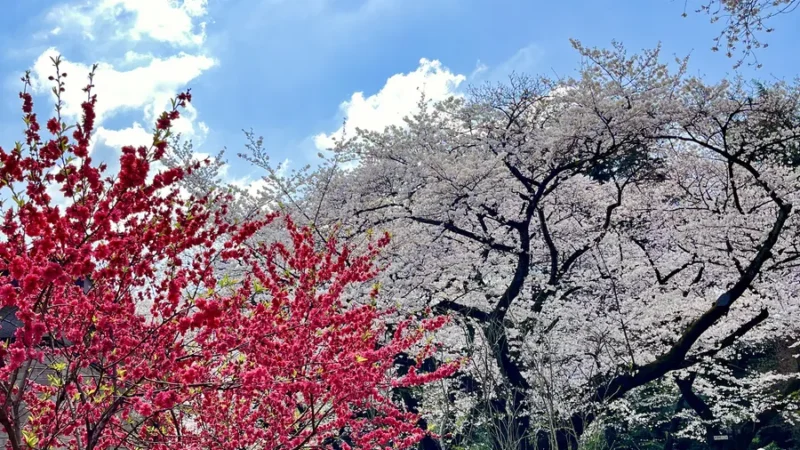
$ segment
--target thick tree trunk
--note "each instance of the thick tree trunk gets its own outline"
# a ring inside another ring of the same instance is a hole
[[[530,418],[525,412],[525,404],[527,392],[530,386],[524,377],[518,364],[511,359],[507,335],[501,318],[492,318],[484,331],[491,344],[491,350],[500,370],[508,384],[509,394],[509,401],[505,402],[504,411],[498,419],[504,423],[497,423],[495,428],[502,434],[497,437],[495,445],[499,448],[507,449],[512,448],[520,450],[528,450],[533,448],[530,443]]]

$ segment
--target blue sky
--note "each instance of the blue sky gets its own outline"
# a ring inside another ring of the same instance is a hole
[[[306,163],[326,141],[315,136],[334,134],[348,115],[350,126],[380,127],[397,121],[416,103],[419,87],[434,99],[489,80],[504,80],[511,71],[561,76],[574,74],[580,60],[568,41],[574,37],[591,46],[608,46],[612,39],[620,40],[632,51],[662,43],[664,57],[691,55],[689,72],[715,79],[732,74],[733,61],[709,50],[720,26],[710,24],[707,16],[691,14],[683,19],[683,0],[574,0],[561,2],[526,0],[28,0],[21,2],[5,2],[0,20],[0,99],[0,141],[10,147],[22,131],[18,102],[19,76],[30,67],[41,80],[48,76],[47,56],[58,51],[68,63],[71,92],[77,95],[87,66],[94,62],[103,63],[97,81],[102,120],[95,150],[103,158],[113,158],[117,147],[143,138],[152,126],[153,113],[163,108],[170,94],[191,86],[196,101],[180,128],[195,141],[197,150],[214,154],[225,145],[231,165],[227,176],[245,183],[259,175],[235,156],[244,146],[243,128],[252,128],[263,136],[274,159]],[[800,41],[799,13],[778,18],[772,23],[778,30],[769,37],[769,47],[757,53],[763,69],[740,68],[745,77],[793,79],[800,71],[800,61],[794,55],[793,43]],[[41,90],[38,111],[46,114],[48,95]],[[68,97],[68,111],[75,111],[79,97]]]

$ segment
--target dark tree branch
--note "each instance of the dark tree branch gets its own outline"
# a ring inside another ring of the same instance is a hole
[[[726,315],[733,304],[745,292],[757,275],[764,263],[770,256],[771,252],[781,233],[792,208],[791,204],[781,201],[775,223],[757,253],[738,280],[730,289],[721,295],[710,309],[692,323],[684,332],[679,340],[665,353],[652,362],[640,367],[633,374],[627,373],[615,377],[606,384],[596,389],[594,397],[598,401],[609,401],[617,399],[633,389],[655,380],[669,372],[683,367],[688,353],[692,347],[701,336],[719,320]]]
[[[450,311],[460,314],[466,317],[472,318],[481,322],[485,322],[489,320],[489,314],[473,307],[466,306],[450,301],[440,301],[434,308],[443,313]]]
[[[698,396],[694,392],[692,388],[693,383],[696,378],[696,373],[692,373],[687,379],[676,379],[675,381],[685,401],[698,415],[702,419],[706,421],[714,421],[714,416],[709,406]]]
[[[409,219],[417,222],[430,225],[441,226],[446,230],[458,235],[462,236],[477,242],[488,246],[493,249],[503,252],[513,252],[516,250],[514,247],[496,242],[489,238],[482,237],[468,230],[459,227],[448,221],[444,221],[414,216],[408,216]]]
[[[687,360],[686,367],[688,367],[694,364],[704,357],[712,357],[724,349],[729,347],[734,344],[736,340],[747,334],[751,330],[767,319],[769,317],[769,313],[767,309],[762,309],[762,311],[755,317],[744,324],[722,340],[717,348],[705,351],[698,354],[689,360]]]
[[[696,258],[693,256],[691,260],[676,268],[663,276],[662,275],[654,261],[647,250],[644,244],[641,240],[633,238],[632,240],[644,253],[656,276],[657,281],[659,285],[665,285],[669,280],[689,267],[697,263]]]

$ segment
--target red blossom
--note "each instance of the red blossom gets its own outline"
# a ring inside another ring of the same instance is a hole
[[[60,130],[61,127],[59,122],[57,118],[52,118],[48,120],[47,124],[47,128],[49,132],[53,134],[57,134]]]
[[[61,275],[62,269],[60,265],[50,262],[45,268],[43,272],[43,277],[46,282],[51,282]]]
[[[171,125],[171,118],[165,113],[157,120],[156,127],[159,130],[164,130],[168,129]]]
[[[21,348],[13,348],[10,352],[10,356],[9,361],[12,366],[16,368],[20,367],[25,361],[27,356],[25,350]]]
[[[19,94],[20,98],[23,99],[23,105],[22,109],[25,114],[29,114],[32,113],[33,107],[33,102],[31,94],[27,93],[28,92],[24,92]]]
[[[412,372],[400,379],[391,370],[395,355],[407,351],[444,324],[441,319],[399,326],[392,339],[383,340],[387,312],[341,298],[349,287],[371,282],[378,272],[372,261],[389,239],[387,235],[374,242],[365,253],[354,252],[332,240],[320,248],[310,231],[284,218],[289,243],[252,243],[259,230],[275,225],[277,213],[235,222],[227,221],[228,195],[215,193],[204,197],[182,196],[177,184],[189,169],[163,169],[149,180],[150,170],[167,149],[166,139],[172,122],[191,99],[189,91],[179,94],[172,110],[160,115],[152,147],[123,147],[117,176],[106,177],[104,166],[94,163],[87,153],[96,116],[91,77],[81,119],[71,136],[57,136],[63,130],[57,117],[46,122],[53,139],[41,140],[30,94],[22,93],[28,147],[22,152],[0,150],[0,179],[16,181],[22,188],[11,192],[11,183],[0,183],[0,197],[18,200],[4,213],[0,257],[2,305],[11,307],[19,324],[14,340],[0,346],[0,381],[13,386],[21,366],[32,363],[49,366],[49,380],[28,378],[21,393],[0,404],[0,417],[16,417],[14,411],[29,411],[28,420],[2,425],[12,440],[20,436],[42,448],[78,448],[77,437],[95,448],[146,448],[154,450],[322,447],[339,438],[339,430],[348,428],[351,442],[360,448],[408,447],[423,437],[416,418],[392,401],[392,387],[435,380],[452,374],[456,366],[449,364],[432,373]],[[242,270],[235,280],[222,281],[217,263],[236,263]],[[67,206],[53,204],[47,192],[65,193]],[[427,345],[418,356],[427,358],[435,347]],[[17,441],[9,445],[19,449],[29,444]]]
[[[15,296],[15,290],[13,286],[9,284],[0,285],[0,300],[3,306],[9,306],[15,304],[16,299]]]

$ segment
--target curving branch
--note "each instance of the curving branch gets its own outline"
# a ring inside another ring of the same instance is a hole
[[[616,376],[606,384],[596,389],[593,397],[597,401],[609,401],[617,399],[633,389],[655,380],[669,372],[683,368],[689,351],[702,335],[728,313],[731,307],[749,287],[759,272],[764,263],[771,256],[771,251],[784,228],[785,223],[792,209],[791,203],[781,201],[776,220],[772,228],[756,254],[734,285],[719,297],[715,303],[686,329],[678,341],[665,353],[652,362],[640,367],[636,371]],[[741,330],[742,335],[754,327],[760,321],[747,328]]]

